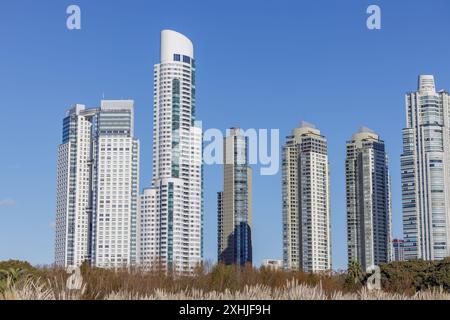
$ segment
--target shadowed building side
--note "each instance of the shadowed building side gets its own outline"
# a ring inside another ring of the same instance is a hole
[[[346,170],[347,226],[348,260],[349,264],[355,261],[359,262],[364,270],[372,266],[390,262],[392,258],[391,215],[391,201],[390,180],[387,156],[384,143],[375,132],[363,127],[358,133],[354,134],[351,140],[347,142]]]
[[[218,193],[218,261],[228,265],[244,265],[248,263],[252,263],[252,170],[248,165],[248,144],[247,139],[242,133],[240,129],[233,128],[229,137],[224,138],[224,191]]]

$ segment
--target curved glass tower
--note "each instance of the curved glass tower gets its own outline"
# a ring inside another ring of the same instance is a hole
[[[140,263],[146,265],[160,264],[167,269],[179,273],[190,273],[202,260],[202,130],[194,125],[195,119],[195,65],[193,44],[186,36],[171,30],[163,30],[161,34],[161,62],[154,67],[154,86],[153,179],[152,188],[145,191],[145,195],[140,200],[147,205],[141,207]]]

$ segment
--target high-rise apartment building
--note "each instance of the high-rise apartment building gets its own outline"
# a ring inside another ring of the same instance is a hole
[[[241,130],[237,128],[231,128],[229,136],[224,139],[224,175],[223,192],[218,192],[218,260],[227,265],[244,265],[252,262],[252,170],[248,164],[248,141]]]
[[[159,210],[157,210],[157,205],[158,201],[157,196],[158,194],[156,188],[146,188],[140,196],[139,200],[138,237],[138,260],[140,265],[147,268],[154,267],[159,267],[162,262],[160,259],[160,246],[159,242],[160,236],[160,219]]]
[[[283,256],[284,268],[290,270],[302,269],[306,272],[318,272],[331,270],[332,266],[331,257],[331,240],[329,180],[329,169],[326,138],[314,126],[304,122],[301,126],[293,130],[293,134],[288,137],[282,151],[283,234]]]
[[[161,48],[160,63],[155,65],[154,72],[153,166],[153,179],[152,188],[141,194],[140,221],[144,222],[140,227],[140,263],[146,267],[152,267],[157,263],[169,271],[180,273],[190,273],[202,261],[203,253],[202,241],[203,233],[203,192],[202,169],[202,131],[200,127],[195,126],[196,115],[195,100],[196,95],[194,50],[192,42],[182,34],[169,30],[163,30],[161,34]]]
[[[133,101],[125,100],[102,101],[99,109],[87,109],[82,105],[76,105],[68,111],[63,123],[63,138],[58,150],[57,177],[57,199],[55,261],[58,266],[78,266],[87,261],[96,267],[115,268],[137,264],[137,208],[139,184],[139,142],[134,137],[134,116]]]
[[[403,131],[403,153],[401,157],[402,189],[404,244],[404,255],[406,260],[418,259],[431,260],[439,260],[450,256],[450,128],[449,124],[450,116],[450,98],[448,93],[444,91],[437,92],[433,75],[420,75],[418,85],[418,91],[406,94],[406,127]]]
[[[64,267],[81,265],[85,261],[91,261],[91,224],[93,207],[92,198],[92,188],[91,184],[92,178],[93,118],[97,115],[97,110],[85,110],[85,105],[76,105],[68,111],[63,123],[62,143],[58,148],[57,172],[56,210],[55,233],[55,264]]]
[[[394,239],[393,241],[394,257],[394,261],[404,261],[404,240],[398,239]]]
[[[278,270],[282,270],[283,268],[283,260],[269,259],[265,259],[264,261],[263,259],[262,267],[265,268],[277,271]]]
[[[358,133],[354,134],[351,140],[347,142],[346,175],[347,221],[348,262],[358,261],[364,270],[372,266],[390,262],[392,258],[391,217],[391,203],[390,180],[388,165],[388,159],[385,149],[385,145],[378,135],[369,129],[363,127]]]

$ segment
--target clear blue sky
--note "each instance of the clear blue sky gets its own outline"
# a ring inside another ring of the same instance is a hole
[[[0,9],[0,106],[1,110],[0,143],[0,259],[14,258],[28,260],[36,264],[47,264],[53,261],[55,202],[56,149],[61,139],[61,121],[67,108],[76,102],[96,107],[103,95],[108,99],[132,98],[136,105],[136,135],[141,141],[141,187],[150,186],[151,164],[153,65],[158,62],[160,29],[170,28],[186,34],[195,43],[198,74],[197,84],[198,116],[207,128],[280,128],[282,141],[302,119],[316,124],[328,138],[332,188],[333,263],[335,268],[344,268],[346,264],[345,181],[344,177],[345,143],[362,124],[377,131],[386,142],[391,162],[394,227],[394,236],[402,236],[399,160],[401,150],[401,130],[404,125],[404,93],[416,89],[418,73],[435,73],[438,88],[450,89],[450,25],[448,0],[294,1],[193,1],[83,0],[59,1],[3,0]],[[281,176],[261,177],[254,172],[254,255],[257,266],[265,258],[281,258]],[[207,259],[216,260],[216,192],[221,189],[221,167],[205,167],[205,251]],[[366,27],[366,8],[371,4],[379,4],[382,10],[382,30],[370,32]],[[80,5],[82,12],[82,31],[66,30],[66,7],[71,4]]]

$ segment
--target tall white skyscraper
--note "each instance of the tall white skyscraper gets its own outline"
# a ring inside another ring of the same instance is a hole
[[[62,145],[58,146],[56,208],[55,262],[59,267],[78,266],[91,259],[91,221],[93,208],[91,179],[92,175],[93,123],[98,110],[86,110],[84,105],[77,105],[69,109],[63,123]]]
[[[326,139],[314,126],[303,122],[299,128],[294,129],[293,134],[288,137],[282,151],[283,163],[282,167],[283,219],[283,256],[284,268],[290,270],[296,270],[300,269],[306,272],[318,272],[331,270],[332,266],[331,259],[331,230],[330,219],[329,170]]]
[[[110,100],[101,102],[101,107],[97,109],[87,109],[82,105],[77,105],[69,110],[63,122],[63,140],[58,149],[57,180],[57,204],[56,227],[55,261],[58,266],[78,266],[87,261],[96,267],[115,268],[137,264],[137,208],[139,184],[139,142],[135,139],[133,130],[134,122],[133,100]]]
[[[364,271],[370,267],[390,262],[392,258],[391,215],[391,203],[390,180],[388,165],[388,159],[385,149],[385,145],[378,135],[369,129],[363,127],[358,133],[354,134],[351,140],[347,142],[346,175],[347,221],[348,263],[359,261]]]
[[[161,34],[161,62],[154,67],[154,93],[153,182],[151,190],[146,190],[141,197],[142,205],[140,211],[141,220],[148,221],[141,226],[140,263],[150,268],[155,262],[178,273],[190,273],[202,261],[203,251],[202,245],[203,229],[202,148],[202,131],[200,127],[195,126],[196,115],[195,104],[195,66],[193,43],[182,34],[169,30],[163,30]]]
[[[436,91],[434,77],[430,75],[419,75],[418,91],[406,94],[406,127],[403,131],[403,153],[401,157],[404,243],[404,259],[409,260],[415,259],[438,260],[450,256],[450,125],[450,98],[448,93],[444,91]]]
[[[146,188],[140,196],[139,206],[138,233],[139,240],[138,243],[138,260],[140,265],[147,268],[154,267],[157,262],[159,262],[160,253],[160,219],[159,210],[157,210],[157,191],[153,188]]]

